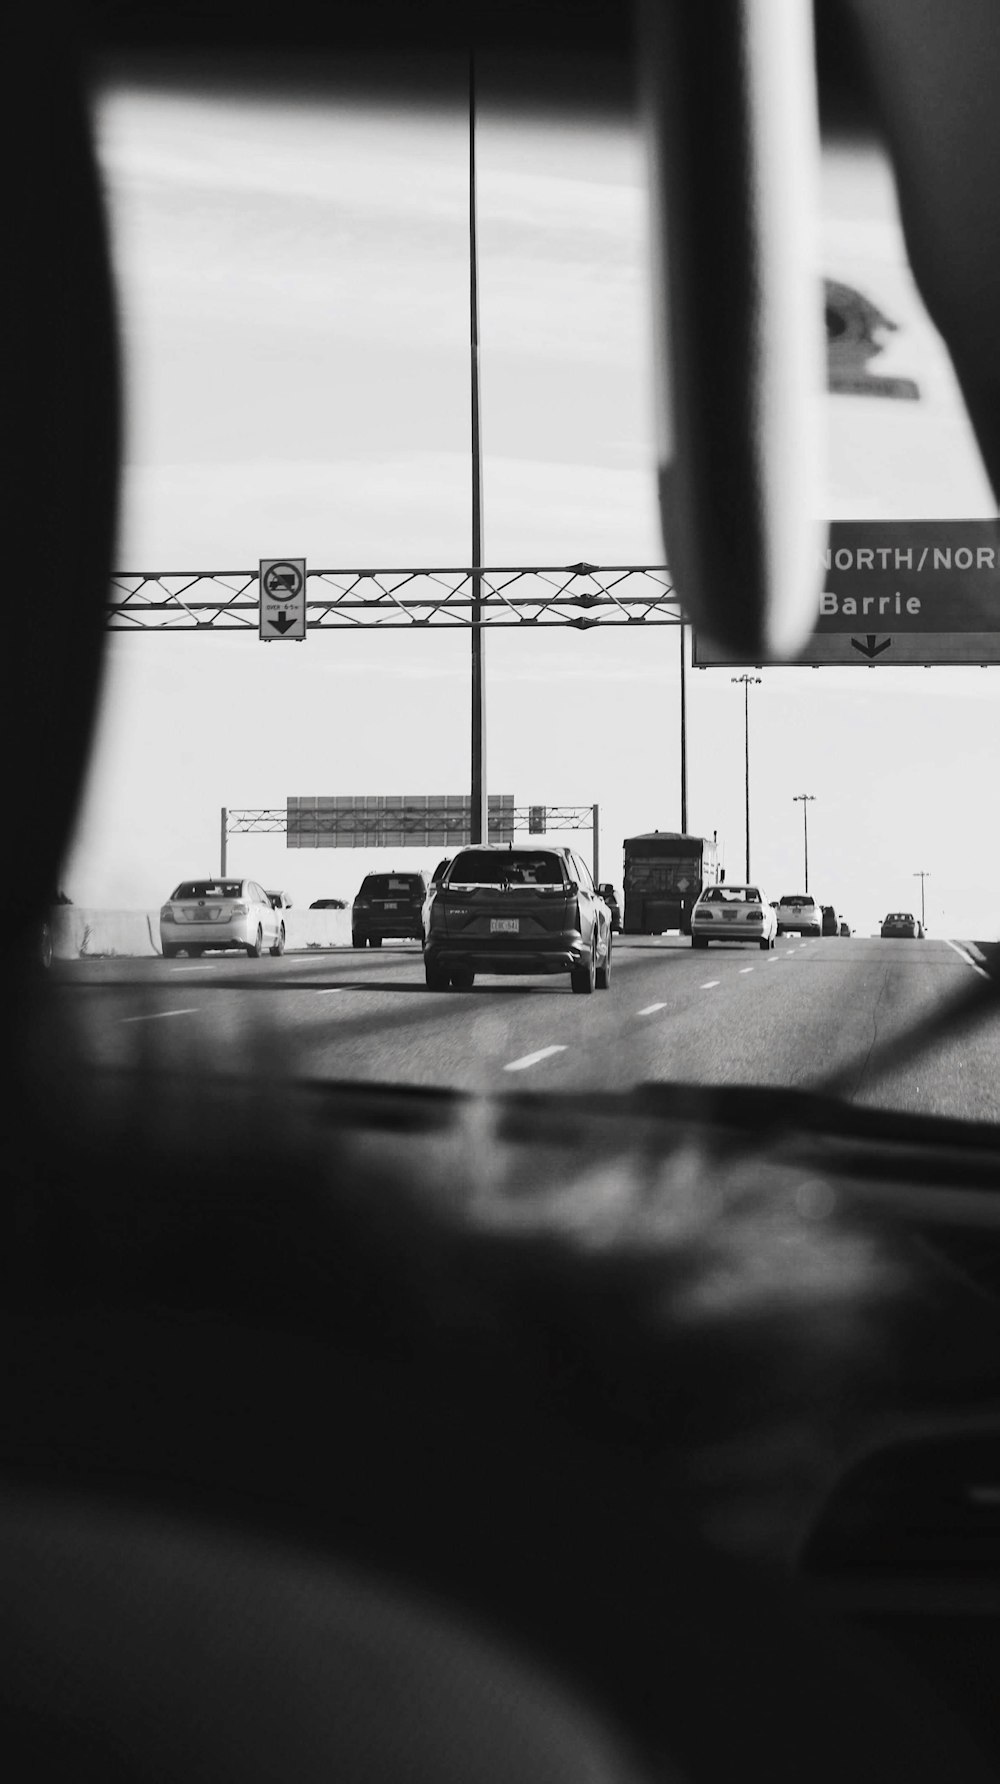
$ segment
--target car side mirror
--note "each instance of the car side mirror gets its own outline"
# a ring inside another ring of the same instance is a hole
[[[609,883],[600,883],[597,888],[598,894],[603,897],[614,897],[614,887]]]

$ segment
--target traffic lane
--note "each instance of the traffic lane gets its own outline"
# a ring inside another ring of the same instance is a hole
[[[87,1058],[108,1065],[248,1071],[481,1088],[493,1085],[499,1074],[547,1066],[557,1053],[573,1047],[576,1076],[590,1057],[593,1083],[607,1084],[606,1059],[620,1044],[620,1029],[630,1013],[662,995],[666,976],[677,983],[669,994],[675,1007],[696,1006],[702,964],[678,938],[647,938],[621,945],[615,942],[611,989],[584,999],[572,993],[567,974],[524,978],[482,976],[469,993],[426,991],[419,949],[405,944],[379,951],[255,961],[221,956],[181,965],[157,961],[73,963],[64,974],[63,1018],[73,1021]]]
[[[220,958],[187,975],[162,962],[80,963],[88,975],[100,974],[102,997],[86,1000],[88,1055],[112,1064],[158,1063],[285,1075],[492,1089],[524,1082],[547,1088],[628,1088],[640,1080],[824,1086],[831,1074],[846,1074],[846,1092],[875,1105],[994,1119],[996,1106],[996,1032],[955,1042],[927,1072],[901,1068],[881,1082],[874,1076],[873,1049],[947,1001],[971,969],[946,943],[786,940],[772,953],[724,945],[696,951],[678,938],[617,938],[611,990],[586,999],[571,995],[566,978],[480,978],[470,993],[427,993],[416,947],[257,962]],[[108,988],[127,1001],[107,1003]]]
[[[781,995],[753,1001],[758,975],[726,980],[720,970],[710,976],[719,980],[697,1026],[673,1023],[667,1010],[659,1017],[663,1033],[652,1037],[646,1070],[653,1078],[691,1078],[700,1083],[759,1083],[828,1091],[873,1107],[991,1121],[1000,1118],[997,1088],[1000,1059],[1000,1017],[994,1015],[963,1033],[930,1042],[917,1058],[883,1068],[881,1054],[964,999],[973,973],[969,961],[945,942],[907,942],[826,938],[792,945],[792,952],[768,958],[785,963],[767,984]]]
[[[996,1123],[1000,1120],[1000,1004],[957,1028],[928,1037],[918,1051],[880,1065],[878,1053],[905,1038],[913,1030],[947,1014],[968,995],[983,972],[973,953],[960,943],[889,941],[868,944],[879,952],[885,968],[884,990],[876,1011],[876,1048],[853,1095],[862,1104]]]

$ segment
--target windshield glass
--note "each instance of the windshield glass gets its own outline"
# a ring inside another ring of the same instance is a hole
[[[515,845],[500,856],[473,848],[470,608],[469,90],[458,65],[425,103],[329,94],[103,75],[94,88],[94,114],[123,326],[128,429],[114,595],[128,612],[109,630],[104,718],[65,885],[84,911],[157,910],[163,884],[216,833],[222,858],[289,886],[286,953],[349,976],[352,992],[326,1009],[341,1042],[294,1049],[303,1073],[494,1089],[508,1063],[538,1051],[519,1024],[543,997],[554,1015],[531,1079],[577,1090],[670,1081],[823,1087],[874,1106],[1000,1120],[994,1026],[952,1037],[926,1060],[879,1069],[879,1053],[988,978],[1000,925],[1000,832],[983,820],[982,791],[1000,771],[992,635],[981,630],[995,565],[994,504],[953,368],[911,275],[889,163],[879,147],[826,140],[813,222],[827,327],[823,581],[814,633],[799,663],[732,662],[652,596],[672,587],[656,493],[647,157],[635,118],[511,112],[484,53],[475,118],[484,577],[481,675],[489,842]],[[559,884],[558,847],[574,851],[573,882],[621,880],[604,1020],[616,1029],[613,1048],[586,1045],[568,974],[592,946],[588,906],[558,970],[494,973],[481,955],[467,1001],[404,1031],[398,1003],[374,1004],[384,1043],[352,1029],[364,986],[452,984],[434,949],[456,946],[454,906],[425,892],[446,849],[451,883]],[[784,883],[778,937],[754,963],[742,942],[691,938],[692,909],[703,891],[727,906]],[[356,898],[418,901],[409,933],[362,935],[349,921]],[[881,932],[890,898],[913,895],[922,934],[905,957]],[[921,613],[968,614],[977,600],[976,634],[916,630]],[[249,1037],[266,1015],[259,998],[239,1011]],[[313,923],[318,894],[347,907]],[[307,631],[295,633],[302,571]]]

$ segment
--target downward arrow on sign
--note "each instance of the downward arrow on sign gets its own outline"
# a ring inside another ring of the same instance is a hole
[[[276,619],[272,619],[268,622],[272,628],[282,634],[294,627],[295,623],[295,619],[289,619],[286,612],[281,610]]]
[[[881,642],[877,642],[875,634],[868,634],[864,645],[856,638],[851,639],[852,647],[869,660],[873,660],[889,648],[892,643],[892,638],[887,638]]]

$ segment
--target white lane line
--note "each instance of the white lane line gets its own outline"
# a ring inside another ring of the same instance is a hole
[[[717,987],[720,981],[708,981],[699,988],[704,989],[714,988]]]
[[[565,1045],[551,1045],[531,1053],[505,1065],[503,1069],[508,1072],[524,1070],[543,1060],[567,1049]]]
[[[173,967],[169,969],[172,974],[190,972],[204,972],[214,970],[214,965],[193,965],[189,966]]]
[[[317,995],[328,995],[342,992],[352,987],[338,985],[333,987],[316,988],[314,994]]]
[[[747,967],[749,968],[739,969],[741,975],[753,972],[754,968],[752,967]]]
[[[198,1007],[188,1007],[190,1008],[177,1009],[155,1012],[119,1019],[121,1024],[158,1019],[192,1013],[199,1013]]]
[[[643,1008],[635,1012],[640,1016],[652,1014],[667,1007],[666,1002],[657,1002]]]
[[[981,966],[977,963],[967,951],[954,941],[948,940],[947,945],[953,949],[971,968],[988,981],[991,975]]]

